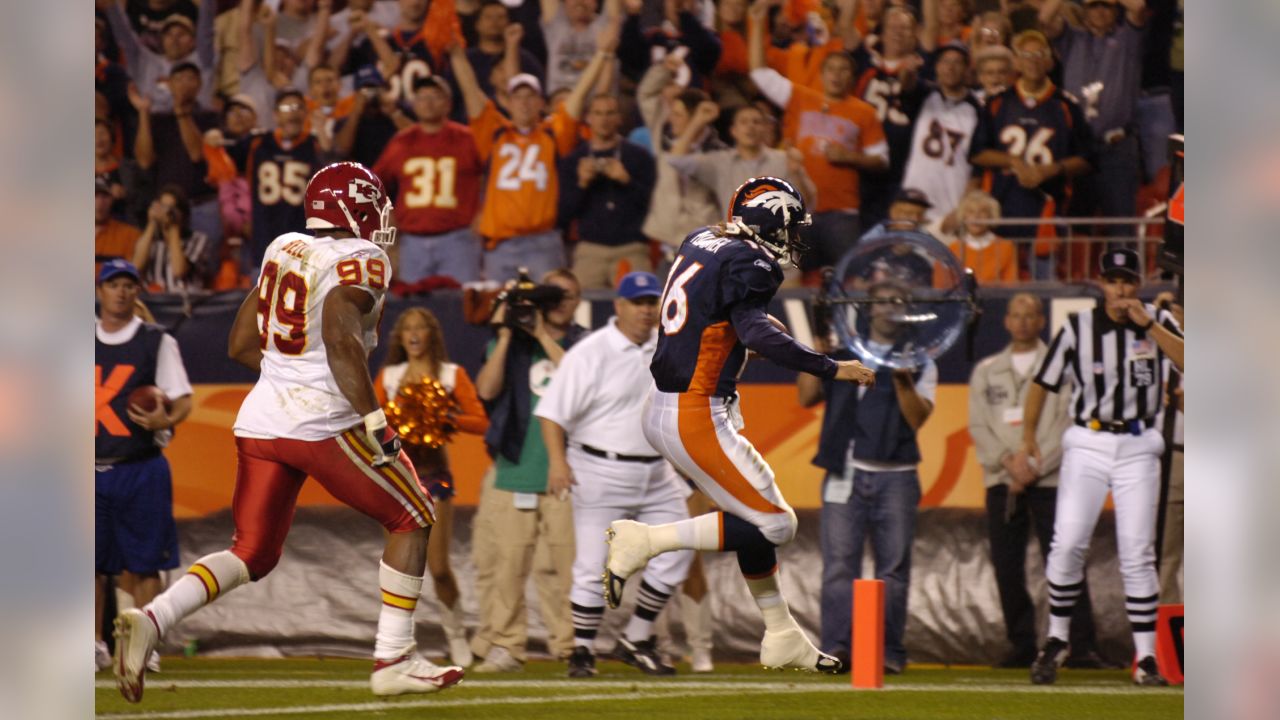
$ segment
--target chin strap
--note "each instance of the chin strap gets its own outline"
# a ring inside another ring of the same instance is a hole
[[[786,248],[780,249],[765,240],[754,230],[749,226],[735,219],[726,223],[726,234],[745,236],[757,244],[767,252],[783,267],[799,265]]]
[[[387,199],[379,213],[380,229],[372,232],[369,240],[377,245],[390,246],[394,244],[397,232],[396,228],[392,224],[393,204]],[[358,223],[348,209],[344,201],[338,199],[337,204],[344,214],[353,233],[358,237],[362,236]]]

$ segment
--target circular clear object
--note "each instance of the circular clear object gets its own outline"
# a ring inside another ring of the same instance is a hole
[[[865,365],[875,368],[912,369],[922,366],[927,359],[936,359],[955,344],[973,313],[975,288],[971,273],[967,273],[947,247],[933,236],[916,230],[896,230],[863,240],[843,257],[829,277],[826,290],[832,303],[832,321],[839,343],[856,354]]]

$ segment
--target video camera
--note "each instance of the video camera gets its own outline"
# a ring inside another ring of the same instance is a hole
[[[499,294],[494,300],[494,310],[504,303],[506,307],[503,324],[507,327],[532,333],[537,323],[537,313],[547,313],[565,299],[566,292],[563,288],[553,285],[538,284],[533,281],[527,269],[523,267],[519,269],[515,285]]]

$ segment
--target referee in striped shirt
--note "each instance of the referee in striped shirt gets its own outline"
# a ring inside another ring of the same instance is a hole
[[[1033,684],[1052,684],[1067,654],[1071,613],[1083,587],[1085,555],[1108,491],[1114,498],[1119,561],[1137,658],[1132,680],[1139,685],[1166,685],[1155,664],[1155,618],[1159,590],[1154,544],[1163,438],[1154,423],[1163,398],[1161,366],[1166,357],[1181,369],[1183,361],[1182,333],[1170,313],[1145,304],[1136,298],[1141,282],[1140,257],[1129,249],[1106,251],[1101,262],[1103,301],[1091,312],[1071,313],[1054,339],[1028,393],[1024,415],[1023,450],[1028,463],[1038,463],[1040,455],[1035,436],[1047,392],[1057,392],[1067,380],[1071,381],[1073,425],[1065,431],[1053,538],[1046,571],[1050,606],[1049,636],[1030,671]],[[1024,489],[1014,483],[1010,493]]]

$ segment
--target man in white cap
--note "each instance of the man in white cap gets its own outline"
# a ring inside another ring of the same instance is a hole
[[[526,268],[533,278],[565,265],[563,242],[557,227],[558,179],[555,164],[578,144],[578,125],[588,92],[617,47],[617,30],[613,28],[601,36],[601,47],[563,104],[555,107],[549,117],[542,117],[546,104],[539,80],[526,72],[511,77],[507,84],[509,120],[483,92],[463,49],[456,44],[450,48],[451,64],[469,117],[482,163],[488,166],[488,178],[477,231],[485,243],[484,274],[490,280],[504,281],[515,277],[519,268]]]

